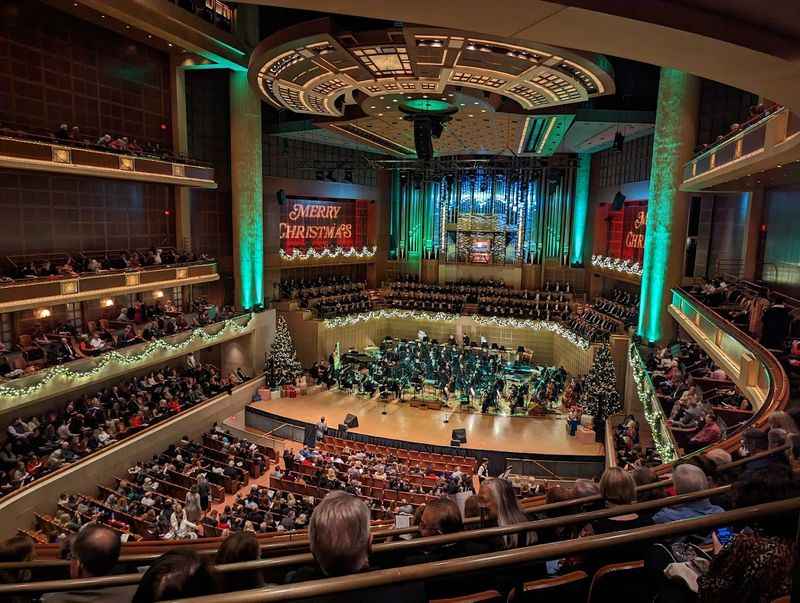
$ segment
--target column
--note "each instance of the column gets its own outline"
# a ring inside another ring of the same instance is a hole
[[[264,301],[264,261],[263,187],[262,168],[261,119],[261,101],[249,84],[246,71],[230,71],[230,120],[231,182],[234,249],[234,265],[236,300],[238,306],[249,308]]]
[[[745,245],[744,249],[742,277],[749,280],[754,280],[759,277],[758,272],[758,267],[760,247],[762,235],[762,231],[764,204],[764,188],[762,187],[748,193],[749,199],[746,218],[745,229]]]
[[[640,313],[637,332],[646,342],[664,342],[670,340],[674,332],[674,324],[666,311],[671,299],[670,289],[680,284],[683,272],[685,240],[690,195],[679,191],[682,178],[683,165],[690,159],[696,139],[697,118],[699,94],[699,80],[695,77],[673,68],[661,68],[649,190],[648,210],[642,275]]]
[[[571,242],[570,265],[585,265],[585,249],[589,200],[591,153],[579,153],[578,158],[578,164],[576,174],[571,234]]]
[[[188,139],[187,112],[185,90],[185,71],[173,56],[170,62],[171,88],[170,86],[173,144],[173,148],[176,153],[182,155],[188,155]],[[183,186],[175,186],[175,210],[176,244],[179,249],[192,250],[191,218],[190,188]]]

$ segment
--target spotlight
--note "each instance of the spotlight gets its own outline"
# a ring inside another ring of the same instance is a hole
[[[613,146],[614,151],[622,152],[625,138],[624,133],[617,131],[614,137]]]
[[[328,170],[326,176],[327,180],[335,182],[337,181],[333,170]]]
[[[469,43],[465,46],[466,50],[472,51],[477,50],[477,46],[473,43]]]
[[[316,170],[315,175],[316,180],[321,180],[319,181],[325,180],[325,174],[323,170]]]

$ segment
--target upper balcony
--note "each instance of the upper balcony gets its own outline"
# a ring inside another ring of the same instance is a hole
[[[0,284],[0,313],[11,312],[53,305],[63,304],[133,293],[212,282],[220,279],[215,261],[203,261],[194,263],[169,266],[164,265],[122,270],[108,270],[97,273],[86,273],[76,276],[57,276],[26,279]]]
[[[746,185],[737,181],[753,174],[782,166],[800,159],[800,115],[791,112],[785,108],[780,108],[767,114],[750,124],[746,124],[735,132],[695,157],[685,165],[681,190],[688,191],[700,191],[712,189],[716,191],[729,191],[744,190]]]
[[[208,189],[217,189],[213,167],[181,157],[118,152],[82,141],[62,140],[40,133],[34,133],[3,128],[0,132],[0,167],[149,182],[154,182]]]

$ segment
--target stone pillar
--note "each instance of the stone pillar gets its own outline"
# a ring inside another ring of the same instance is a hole
[[[761,227],[763,223],[764,199],[764,188],[762,187],[750,192],[745,226],[743,266],[742,273],[742,278],[750,280],[754,280],[759,277],[758,273],[758,264],[761,239]]]
[[[591,238],[587,236],[589,200],[591,154],[581,152],[578,156],[578,163],[575,180],[574,199],[571,234],[571,242],[570,265],[586,265],[586,242]],[[591,256],[590,252],[589,261]]]
[[[674,324],[666,311],[671,299],[670,289],[680,284],[683,272],[686,232],[690,195],[679,191],[684,165],[691,157],[696,139],[697,118],[699,97],[699,80],[695,77],[673,68],[661,68],[650,181],[639,322],[637,332],[646,342],[667,342],[674,335]]]
[[[172,56],[170,63],[170,83],[172,134],[174,151],[181,155],[188,155],[188,140],[187,111],[185,91],[185,71],[178,61]],[[179,249],[192,250],[191,218],[190,187],[175,186],[175,210],[176,244]]]
[[[261,106],[260,97],[250,88],[246,71],[231,71],[230,76],[230,120],[231,182],[234,248],[234,267],[236,298],[236,305],[247,308],[264,302],[264,247]]]

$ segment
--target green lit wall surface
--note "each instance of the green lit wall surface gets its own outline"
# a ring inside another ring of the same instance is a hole
[[[231,182],[235,244],[235,265],[237,280],[237,304],[245,308],[264,302],[263,275],[264,265],[263,187],[261,133],[261,100],[249,85],[246,72],[230,72],[231,123]]]
[[[647,221],[641,287],[640,313],[637,334],[647,341],[656,342],[661,340],[666,312],[668,288],[678,284],[682,270],[682,254],[673,253],[673,245],[679,245],[683,248],[685,232],[679,232],[679,228],[685,229],[686,218],[679,202],[678,187],[682,178],[683,159],[694,143],[695,129],[692,117],[697,111],[697,83],[695,78],[681,71],[662,67],[660,79],[650,179]]]
[[[572,227],[570,264],[582,264],[584,255],[584,243],[586,234],[589,197],[591,154],[582,152],[578,157],[578,165],[576,176]]]

